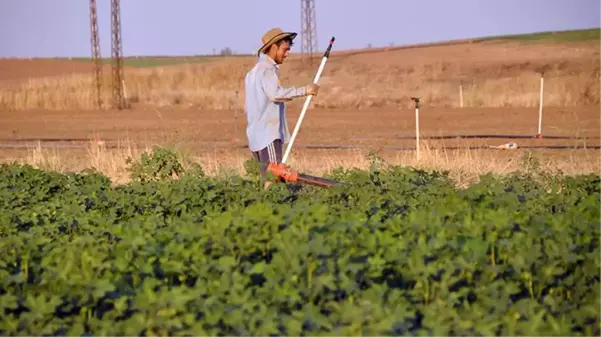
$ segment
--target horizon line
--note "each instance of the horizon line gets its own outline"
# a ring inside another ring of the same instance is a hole
[[[434,46],[440,46],[452,44],[475,43],[494,40],[499,40],[535,35],[563,33],[592,31],[597,30],[601,33],[601,26],[597,26],[587,28],[562,30],[534,31],[517,34],[495,35],[461,38],[409,44],[367,47],[361,48],[352,48],[332,50],[332,54],[343,52],[343,53],[354,52],[374,52],[384,50],[394,50]],[[230,55],[212,54],[166,54],[144,55],[136,55],[122,56],[123,59],[144,58],[186,58],[213,57],[217,58],[234,57],[256,57],[255,53],[235,53]],[[0,57],[0,59],[27,59],[31,60],[38,59],[93,59],[92,55],[86,56],[60,56],[38,57]],[[290,52],[291,56],[299,56],[303,53],[300,51]],[[99,58],[102,60],[110,60],[113,56],[106,56]],[[325,52],[325,48],[314,51],[314,53],[321,53]]]

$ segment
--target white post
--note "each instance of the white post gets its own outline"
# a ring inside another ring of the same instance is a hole
[[[459,87],[460,102],[460,106],[462,109],[464,105],[463,94],[463,88],[462,83],[461,81]]]
[[[234,135],[233,140],[236,141],[237,141],[237,137],[238,131],[237,133],[238,117],[238,109],[237,105],[238,101],[238,91],[235,92],[236,96],[236,103],[234,109],[235,120],[234,123]]]
[[[124,80],[121,81],[121,82],[123,89],[123,97],[125,105],[127,104],[127,92]]]
[[[537,137],[540,138],[542,137],[542,121],[543,101],[544,81],[544,73],[541,72],[540,83],[540,87],[539,108],[538,129]]]
[[[419,142],[420,138],[419,131],[419,108],[416,107],[415,111],[416,117],[416,145],[417,153],[416,151],[417,158],[418,162],[420,158],[420,146]]]
[[[419,142],[420,138],[419,131],[419,98],[417,97],[412,97],[411,99],[416,102],[415,103],[415,117],[416,137],[416,153],[417,159],[419,162],[420,158],[420,146]]]

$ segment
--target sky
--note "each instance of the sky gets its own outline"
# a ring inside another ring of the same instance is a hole
[[[324,50],[332,36],[336,37],[335,49],[364,48],[370,43],[373,47],[408,44],[495,35],[600,27],[601,6],[598,0],[336,0],[316,0],[318,50]],[[300,32],[300,0],[121,0],[122,39],[124,56],[163,55],[188,55],[211,54],[227,47],[238,53],[254,53],[261,45],[261,36],[270,28],[279,27],[285,30]],[[89,0],[0,0],[0,57],[86,57],[91,55],[89,19]],[[110,0],[97,0],[101,50],[101,56],[109,57],[111,53],[110,16]],[[300,35],[292,51],[300,52]]]

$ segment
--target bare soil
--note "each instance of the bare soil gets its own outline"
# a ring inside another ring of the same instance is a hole
[[[35,78],[53,76],[59,76],[80,73],[90,73],[94,70],[94,66],[92,62],[46,59],[0,59],[0,81],[5,82],[23,81],[31,78]],[[109,68],[105,67],[106,72]]]
[[[79,138],[81,143],[91,139],[100,139],[107,142],[127,139],[141,145],[151,143],[174,143],[198,149],[220,147],[246,147],[245,116],[241,111],[201,111],[192,109],[156,108],[129,110],[89,111],[29,111],[16,113],[0,110],[0,144],[19,140],[60,139],[67,141]],[[446,137],[436,143],[446,146],[484,146],[515,142],[520,146],[575,145],[599,146],[600,127],[599,106],[578,108],[549,108],[543,110],[543,139],[535,139],[538,123],[538,109],[498,108],[435,108],[421,107],[419,112],[420,138],[425,142],[430,137]],[[372,109],[356,111],[340,110],[309,109],[306,115],[295,143],[299,147],[310,145],[352,145],[374,147],[415,146],[415,111],[408,109]],[[292,133],[298,117],[299,109],[288,110],[288,127]],[[451,136],[470,136],[474,138],[455,138]],[[579,138],[575,139],[558,139],[553,137]]]

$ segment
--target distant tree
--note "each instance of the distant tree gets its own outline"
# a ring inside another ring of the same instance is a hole
[[[221,49],[220,54],[222,56],[226,56],[233,55],[233,54],[232,50],[228,47],[224,47],[226,48]]]

